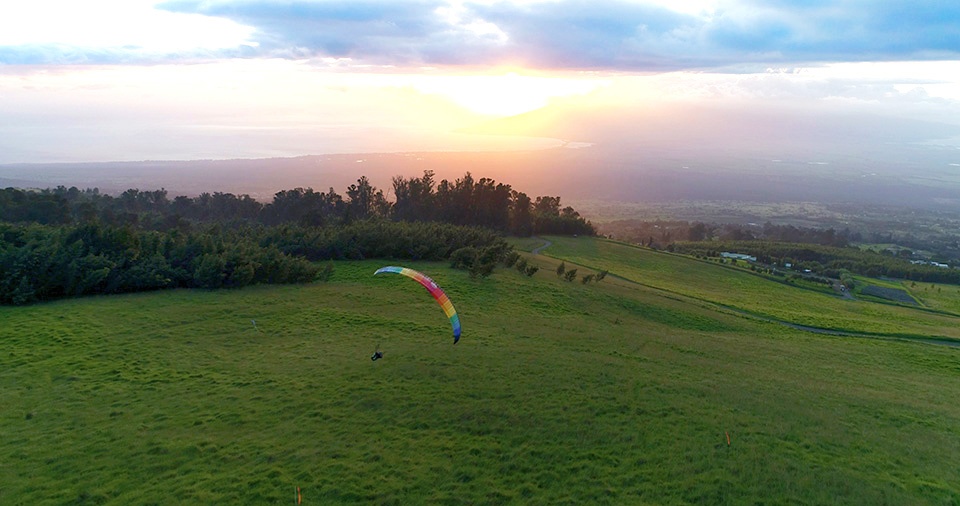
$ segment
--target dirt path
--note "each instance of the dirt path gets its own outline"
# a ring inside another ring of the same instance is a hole
[[[839,280],[834,280],[833,284],[833,288],[837,293],[841,295],[842,298],[848,300],[856,300],[855,298],[846,288]]]
[[[532,250],[531,253],[534,255],[538,255],[544,249],[552,245],[552,242],[548,240],[537,237],[533,237],[535,238],[544,241],[544,244]]]

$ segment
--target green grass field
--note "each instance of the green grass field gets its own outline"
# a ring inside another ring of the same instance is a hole
[[[551,237],[553,244],[543,253],[598,270],[605,269],[613,275],[650,287],[718,304],[753,314],[799,325],[861,333],[903,337],[960,339],[960,320],[954,315],[935,314],[910,308],[859,300],[844,300],[833,294],[815,290],[802,290],[736,269],[708,268],[708,263],[689,258],[604,240]],[[960,301],[960,294],[955,294],[955,300]],[[947,293],[942,300],[954,296]]]
[[[371,276],[384,262],[341,262],[329,283],[222,291],[175,291],[73,300],[0,310],[0,504],[294,504],[297,486],[308,504],[958,504],[960,494],[960,349],[915,342],[829,336],[800,331],[729,309],[786,317],[792,303],[805,320],[820,312],[848,326],[952,336],[960,319],[880,304],[842,311],[832,297],[767,281],[786,298],[770,310],[761,303],[769,294],[752,275],[701,262],[670,258],[600,240],[551,238],[555,245],[528,260],[542,269],[531,278],[505,268],[481,281],[439,263],[409,263],[433,277],[455,302],[463,323],[463,338],[454,346],[444,313],[418,284],[398,276]],[[604,281],[585,285],[556,278],[557,258],[612,272]],[[386,356],[375,363],[369,358],[378,343]],[[871,321],[894,317],[902,309],[906,322]]]
[[[960,286],[955,285],[926,283],[905,281],[906,282],[898,282],[898,287],[904,289],[914,297],[919,300],[927,307],[940,311],[948,312],[960,316]]]

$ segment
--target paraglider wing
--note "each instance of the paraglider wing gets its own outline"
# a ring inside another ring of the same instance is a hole
[[[376,275],[383,273],[396,273],[413,279],[425,287],[428,291],[438,302],[446,315],[449,319],[453,329],[454,343],[457,343],[461,334],[461,327],[459,317],[452,303],[444,292],[432,279],[420,272],[408,268],[395,266],[388,266],[379,269],[373,274]]]

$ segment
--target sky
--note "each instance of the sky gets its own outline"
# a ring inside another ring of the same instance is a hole
[[[766,121],[788,122],[799,112],[821,111],[898,125],[926,121],[925,141],[960,145],[960,2],[949,0],[540,0],[536,1],[440,0],[239,0],[0,0],[0,163],[254,158],[329,153],[520,149],[548,147],[567,141],[603,142],[599,139],[550,139],[546,132],[525,132],[528,137],[500,135],[490,126],[481,135],[467,131],[495,119],[550,109],[603,111],[613,114],[661,108],[728,110],[766,115]]]

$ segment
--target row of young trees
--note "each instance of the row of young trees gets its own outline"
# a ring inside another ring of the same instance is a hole
[[[202,229],[157,231],[92,223],[83,225],[22,225],[0,224],[0,303],[17,305],[64,297],[141,291],[180,287],[225,288],[261,283],[297,283],[329,278],[333,267],[324,260],[377,258],[438,260],[449,258],[454,251],[465,247],[484,252],[496,263],[511,249],[500,235],[488,229],[433,223],[397,223],[381,221],[359,221],[336,228],[323,228],[294,225],[273,227],[258,225],[235,227],[208,226]]]
[[[560,197],[544,196],[533,199],[505,184],[486,178],[475,180],[469,172],[453,182],[445,180],[435,183],[433,171],[425,171],[421,178],[394,177],[392,183],[396,202],[389,202],[382,191],[372,185],[366,177],[361,177],[340,196],[332,187],[326,192],[318,192],[310,188],[299,188],[277,192],[270,203],[261,203],[247,195],[224,193],[204,193],[196,197],[178,196],[171,200],[165,190],[145,191],[130,189],[115,197],[101,193],[97,189],[57,188],[38,191],[28,191],[11,188],[0,190],[0,219],[12,223],[26,222],[57,225],[80,224],[95,222],[112,225],[127,225],[150,230],[185,229],[196,223],[258,223],[268,225],[292,224],[324,227],[337,226],[370,219],[412,222],[437,222],[468,226],[479,226],[519,236],[535,234],[594,234],[594,228],[571,207],[561,207]]]

